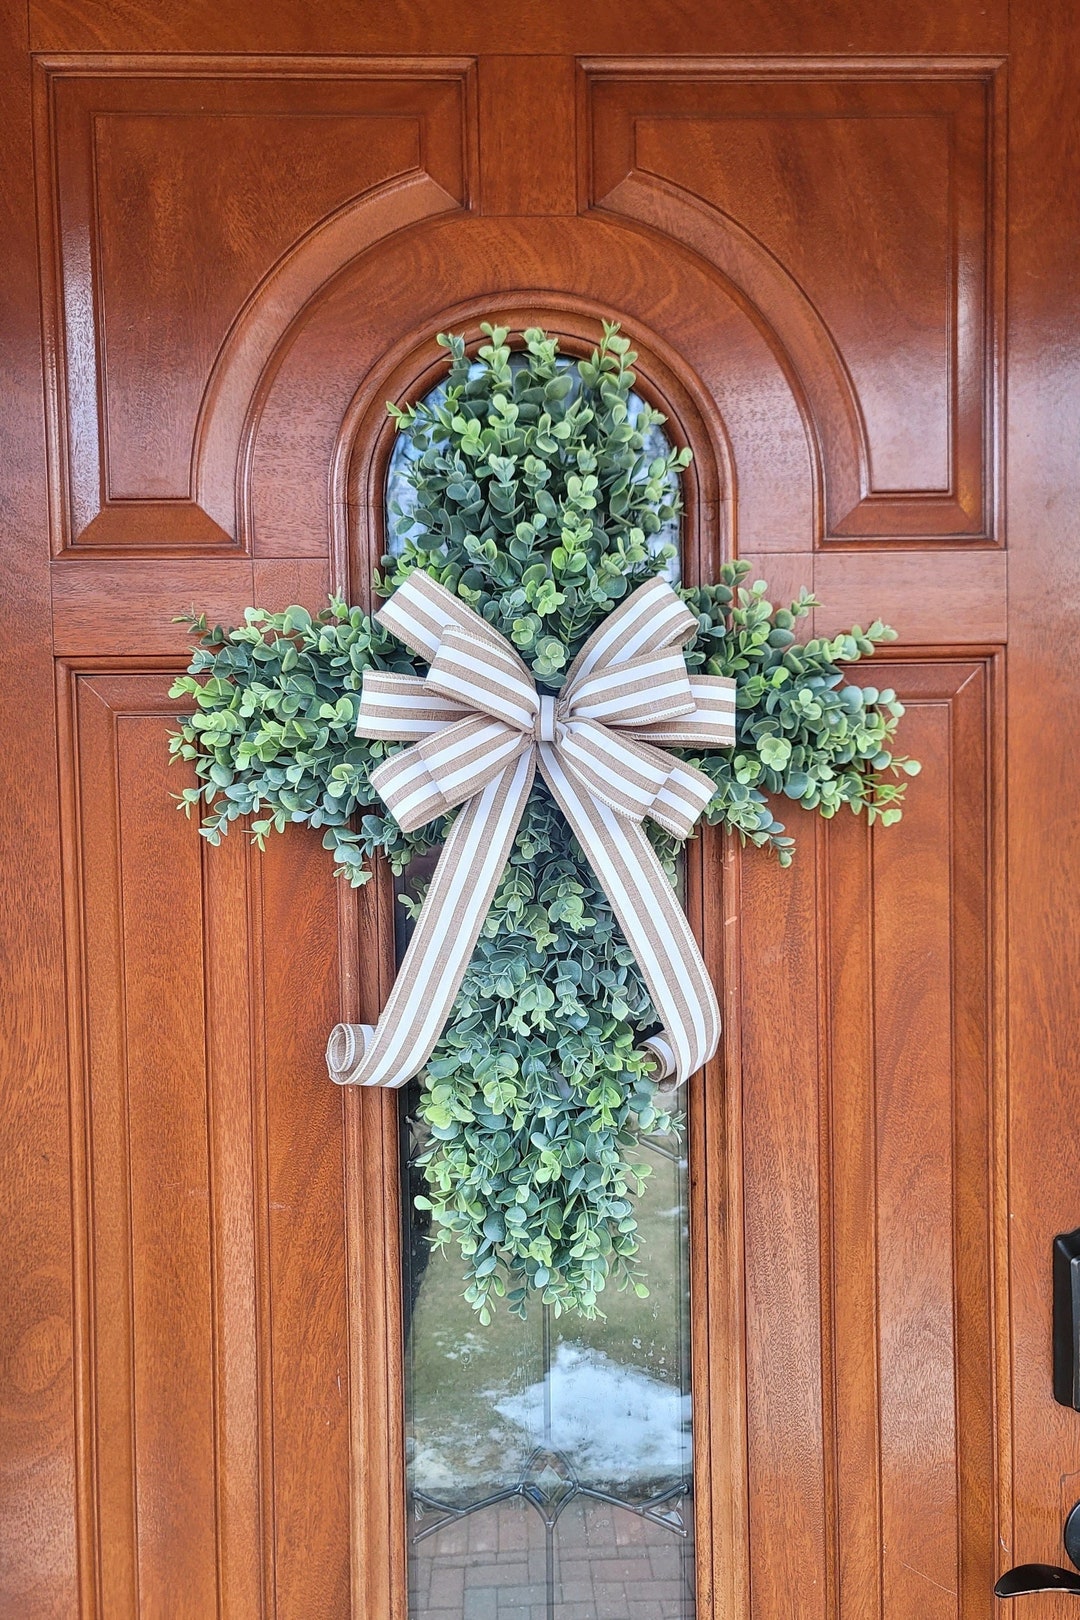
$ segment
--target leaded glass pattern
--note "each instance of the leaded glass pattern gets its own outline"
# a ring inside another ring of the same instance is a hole
[[[533,1307],[524,1323],[504,1313],[484,1330],[463,1298],[458,1266],[429,1249],[421,1213],[406,1210],[406,1421],[410,1620],[691,1620],[694,1612],[691,1430],[688,1355],[686,1166],[665,1144],[651,1142],[639,1150],[653,1170],[638,1210],[651,1290],[648,1300],[615,1291],[603,1297],[605,1320],[556,1319],[548,1308]],[[410,1197],[423,1188],[413,1161],[423,1148],[423,1129],[407,1102],[403,1112],[404,1173]]]

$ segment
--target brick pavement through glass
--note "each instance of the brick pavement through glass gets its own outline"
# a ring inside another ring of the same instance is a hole
[[[546,1530],[539,1512],[520,1498],[481,1509],[412,1544],[410,1614],[417,1620],[552,1620],[636,1620],[693,1620],[693,1557],[689,1538],[631,1512],[581,1498],[569,1504],[558,1517],[554,1533],[553,1582],[549,1605]]]

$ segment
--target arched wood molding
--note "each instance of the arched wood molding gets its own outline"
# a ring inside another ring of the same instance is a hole
[[[434,215],[459,210],[460,204],[426,173],[419,171],[393,180],[350,202],[299,240],[265,275],[238,315],[209,376],[196,427],[193,452],[197,501],[228,532],[235,527],[241,550],[250,551],[252,532],[249,463],[263,398],[273,373],[275,350],[289,339],[307,306],[347,264],[395,232]]]

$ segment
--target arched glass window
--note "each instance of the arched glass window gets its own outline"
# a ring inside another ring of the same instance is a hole
[[[389,555],[399,554],[404,547],[408,532],[397,532],[396,519],[409,513],[415,503],[415,493],[407,478],[407,464],[418,454],[408,435],[400,434],[395,441],[387,473],[385,509],[389,520],[386,526],[386,549]],[[650,542],[656,550],[668,545],[674,548],[674,556],[664,569],[664,577],[676,585],[680,577],[680,519],[674,516]],[[673,447],[661,424],[651,423],[645,434],[645,452],[651,458],[664,455]],[[627,401],[632,421],[646,404],[641,394],[631,393]],[[447,384],[440,384],[423,397],[431,404],[439,404],[445,397]],[[558,369],[567,370],[574,366],[571,359],[564,357],[558,363]]]
[[[685,1151],[671,1136],[641,1143],[635,1156],[649,1162],[652,1174],[636,1207],[650,1292],[645,1300],[613,1286],[600,1297],[604,1316],[589,1322],[533,1303],[524,1322],[501,1309],[485,1329],[462,1297],[461,1264],[430,1248],[426,1213],[414,1203],[425,1187],[417,1161],[426,1146],[426,1128],[416,1113],[417,1081],[402,1095],[403,1275],[409,1620],[693,1620],[694,1602],[687,1174]],[[398,551],[406,537],[393,531],[414,497],[406,475],[413,445],[401,434],[390,462],[386,486],[387,549]],[[414,863],[402,886],[411,889],[431,876],[431,857]],[[650,449],[658,456],[671,448],[661,426],[652,426]],[[679,544],[677,518],[653,542]],[[399,960],[409,931],[401,911]],[[666,575],[678,582],[678,555]]]

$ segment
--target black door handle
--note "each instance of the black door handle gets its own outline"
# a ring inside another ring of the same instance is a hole
[[[1060,1404],[1080,1411],[1080,1232],[1079,1228],[1072,1232],[1058,1235],[1053,1241],[1053,1394]],[[1058,1591],[1080,1596],[1080,1566],[1080,1505],[1079,1501],[1069,1512],[1063,1528],[1063,1543],[1075,1571],[1047,1564],[1034,1563],[1017,1566],[1002,1575],[994,1586],[995,1596],[1009,1598],[1033,1593]]]
[[[995,1583],[994,1592],[1001,1599],[1052,1591],[1061,1591],[1080,1596],[1080,1574],[1068,1571],[1061,1567],[1038,1563],[1032,1563],[1013,1567]]]
[[[1080,1411],[1080,1228],[1072,1232],[1055,1237],[1053,1245],[1053,1372],[1054,1398],[1061,1404]]]
[[[994,1587],[995,1595],[1003,1599],[1042,1592],[1057,1591],[1080,1596],[1080,1564],[1080,1501],[1071,1509],[1063,1528],[1063,1541],[1066,1552],[1074,1566],[1074,1571],[1047,1564],[1033,1563],[1016,1566],[1001,1576]]]

